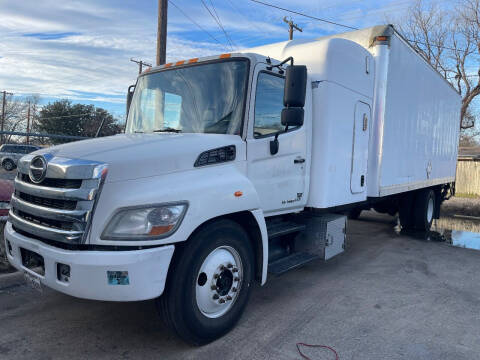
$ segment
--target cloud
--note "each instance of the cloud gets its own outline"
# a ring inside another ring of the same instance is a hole
[[[138,69],[137,65],[129,61],[132,57],[153,63],[155,58],[156,40],[156,1],[147,0],[131,1],[105,0],[101,2],[90,0],[41,0],[1,0],[0,8],[0,88],[19,94],[37,93],[48,99],[67,97],[81,101],[117,104],[121,103],[127,87],[135,81]],[[229,51],[227,40],[217,24],[200,2],[195,0],[172,0],[176,5],[196,23],[192,23],[177,7],[169,5],[167,60],[171,61],[215,54]],[[212,0],[206,2],[219,18],[237,48],[246,48],[287,39],[287,26],[282,21],[285,12],[267,7],[248,1],[239,2],[235,0]],[[332,0],[327,5],[317,0],[305,0],[294,5],[286,0],[275,0],[274,3],[287,8],[293,8],[311,15],[368,26],[368,20],[374,25],[381,16],[380,10],[405,0],[395,0],[382,2],[371,0]],[[311,38],[345,30],[340,28],[302,17],[293,15],[294,21],[304,28],[304,32],[294,34],[298,38]]]

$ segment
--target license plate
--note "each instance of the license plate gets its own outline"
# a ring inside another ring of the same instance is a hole
[[[34,289],[40,292],[44,291],[43,290],[43,287],[40,281],[40,279],[35,276],[34,276],[27,272],[24,272],[24,278],[27,284]]]

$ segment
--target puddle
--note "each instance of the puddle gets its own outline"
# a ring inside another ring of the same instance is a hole
[[[444,242],[452,246],[476,250],[480,250],[480,219],[476,218],[473,219],[452,217],[435,220],[431,230],[427,232],[409,231],[402,230],[399,224],[396,225],[394,229],[397,234],[406,235],[420,240],[438,242]]]

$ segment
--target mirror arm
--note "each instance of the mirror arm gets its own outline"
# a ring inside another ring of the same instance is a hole
[[[267,68],[267,70],[271,70],[274,68],[278,68],[283,74],[283,71],[282,66],[286,63],[290,61],[290,64],[293,65],[294,63],[294,58],[291,56],[290,56],[278,64],[272,65],[271,62],[270,58],[267,58],[267,62],[269,65]]]

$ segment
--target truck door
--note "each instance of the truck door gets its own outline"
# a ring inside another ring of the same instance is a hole
[[[353,135],[353,146],[352,163],[350,187],[352,193],[360,193],[364,192],[366,188],[367,174],[368,149],[369,135],[370,106],[362,102],[357,102],[355,109],[355,113]]]
[[[281,112],[283,108],[284,77],[276,72],[268,71],[264,64],[258,64],[255,71],[250,101],[249,122],[247,140],[248,175],[256,189],[265,215],[272,215],[287,210],[304,207],[306,203],[305,188],[306,150],[307,143],[305,125],[285,130],[285,126],[281,125]],[[278,153],[271,154],[271,143],[275,138],[278,133]]]

